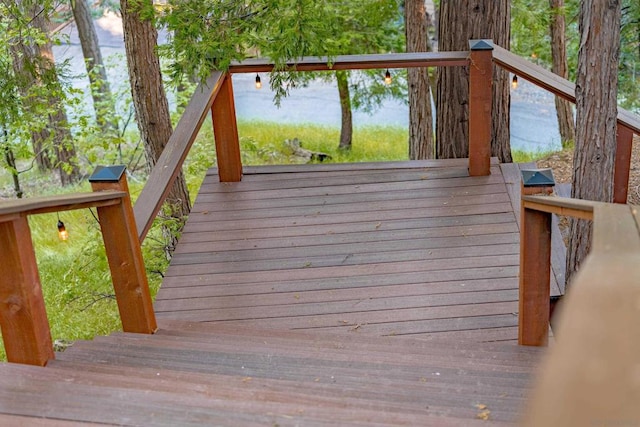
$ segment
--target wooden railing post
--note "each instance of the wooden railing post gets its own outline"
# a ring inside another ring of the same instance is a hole
[[[630,170],[632,147],[634,133],[631,129],[619,123],[617,125],[617,142],[616,155],[614,169],[614,190],[613,203],[627,204],[627,200],[628,186]]]
[[[217,162],[219,178],[220,182],[237,182],[242,180],[242,167],[233,91],[231,74],[226,74],[223,79],[222,85],[218,94],[211,108],[217,157]]]
[[[493,44],[491,40],[470,40],[469,89],[469,120],[468,124],[469,152],[469,176],[482,176],[490,174],[491,138],[492,126],[492,95],[493,63],[492,58]]]
[[[12,220],[0,222],[0,245],[2,252],[0,259],[0,325],[8,362],[43,366],[54,357],[52,341],[32,240],[27,217],[23,215],[17,215]]]
[[[546,346],[548,342],[550,309],[551,237],[551,228],[552,218],[550,213],[529,209],[522,204],[521,207],[520,250],[519,305],[519,330],[518,339],[520,345],[539,346]],[[523,178],[521,195],[550,194],[555,184],[551,170],[522,171]]]
[[[124,331],[151,334],[157,329],[156,321],[140,246],[130,197],[126,195],[119,204],[97,208],[98,215],[120,315]],[[93,191],[112,190],[120,190],[129,193],[124,166],[97,167],[90,179]]]

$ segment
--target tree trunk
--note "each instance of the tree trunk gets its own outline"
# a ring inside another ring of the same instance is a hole
[[[564,0],[549,0],[551,11],[550,29],[551,41],[552,63],[552,71],[556,74],[564,78],[568,78],[568,69],[566,47],[566,42],[564,6]],[[563,148],[565,148],[576,140],[574,119],[572,106],[570,102],[560,97],[556,96],[555,103],[560,134]]]
[[[341,129],[339,147],[337,148],[344,150],[350,150],[352,145],[353,125],[351,104],[349,88],[348,73],[345,71],[336,71],[337,86],[338,86],[341,110]]]
[[[596,201],[611,202],[613,197],[613,179],[616,148],[617,102],[617,79],[620,43],[621,4],[619,0],[585,0],[581,2],[579,29],[581,35],[576,86],[576,143],[574,155],[574,169],[572,183],[572,197]],[[567,257],[567,284],[590,250],[591,222],[572,220],[570,224],[570,234]]]
[[[409,121],[409,156],[410,160],[433,158],[434,150],[431,101],[428,67],[408,68]],[[406,0],[405,5],[405,19],[407,52],[426,52],[430,50],[428,47],[427,18],[424,0]]]
[[[72,0],[71,3],[74,19],[77,27],[86,67],[90,83],[91,93],[97,122],[104,134],[113,134],[117,132],[117,126],[115,120],[116,115],[110,88],[99,45],[99,41],[94,26],[90,10],[85,0]]]
[[[136,1],[130,5],[128,0],[122,0],[121,5],[124,33],[124,38],[132,95],[139,131],[144,144],[148,169],[151,170],[158,160],[172,133],[172,129],[168,104],[162,81],[159,59],[156,53],[157,45],[157,32],[151,20],[143,20],[140,16],[141,9],[149,9],[153,8],[151,0]],[[171,217],[181,222],[180,229],[191,208],[189,196],[184,176],[182,170],[177,177],[167,198]]]
[[[510,3],[506,0],[441,0],[440,5],[438,41],[440,51],[465,51],[469,49],[469,39],[492,39],[495,44],[508,49],[510,37]],[[436,132],[436,154],[438,158],[457,158],[468,157],[468,69],[460,67],[440,67],[438,74],[438,88],[436,104],[437,119]],[[502,162],[512,162],[509,138],[509,110],[510,102],[508,73],[498,67],[494,67],[493,77],[492,132],[491,153]]]

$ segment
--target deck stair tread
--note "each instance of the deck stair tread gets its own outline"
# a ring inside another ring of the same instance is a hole
[[[527,395],[532,373],[540,358],[541,350],[502,343],[477,344],[450,341],[439,342],[393,337],[354,336],[242,327],[163,320],[155,336],[119,333],[89,341],[80,341],[42,368],[6,364],[0,365],[0,412],[15,416],[40,416],[62,420],[127,425],[307,425],[460,425],[498,425],[515,422]],[[484,411],[488,411],[488,422],[477,417]],[[31,405],[26,397],[37,399],[38,405]]]

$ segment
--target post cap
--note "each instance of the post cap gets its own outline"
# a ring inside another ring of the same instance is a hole
[[[122,176],[126,168],[124,165],[117,165],[115,166],[97,166],[92,174],[89,178],[89,182],[118,182]]]
[[[524,187],[532,187],[551,186],[555,186],[555,181],[553,176],[552,169],[547,168],[545,169],[541,169],[521,170],[522,178]]]
[[[474,40],[469,40],[469,44],[470,50],[493,50],[493,43],[492,39],[472,39]]]

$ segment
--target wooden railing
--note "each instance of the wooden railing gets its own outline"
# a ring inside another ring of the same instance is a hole
[[[557,338],[546,361],[540,368],[541,378],[526,417],[526,426],[640,425],[640,382],[639,378],[640,344],[637,328],[640,323],[640,211],[634,206],[543,196],[526,196],[522,196],[523,218],[521,240],[524,261],[521,265],[521,289],[520,344],[535,345],[545,344],[548,328],[548,313],[538,309],[540,304],[549,299],[548,286],[548,269],[542,268],[550,246],[548,229],[551,214],[567,215],[594,221],[591,252],[581,266],[560,311],[559,325],[554,332]]]
[[[123,167],[99,169],[90,179],[94,192],[25,199],[3,202],[0,206],[0,245],[2,252],[0,259],[0,325],[8,361],[42,366],[55,357],[28,220],[29,215],[96,207],[98,215],[120,315],[124,332],[153,333],[157,327],[126,180]]]
[[[212,113],[219,179],[223,182],[241,181],[242,169],[231,78],[234,73],[268,72],[274,70],[274,64],[268,60],[254,59],[231,65],[227,73],[216,71],[204,82],[199,85],[160,158],[151,173],[135,205],[134,210],[140,241],[143,241],[172,185],[209,111]],[[470,42],[471,51],[453,52],[338,56],[334,58],[304,58],[286,65],[287,70],[305,72],[310,71],[375,69],[444,66],[466,66],[471,62],[476,65],[470,68],[469,171],[472,176],[489,174],[490,157],[491,87],[492,82],[491,47],[483,40]]]
[[[575,84],[498,46],[494,46],[493,59],[495,64],[531,82],[544,89],[573,103],[576,103]],[[640,119],[637,115],[618,107],[617,126],[617,145],[614,172],[614,203],[626,203],[627,198],[633,136],[640,135]]]
[[[471,40],[470,51],[452,52],[338,56],[334,58],[305,58],[286,64],[286,69],[296,71],[350,70],[446,66],[464,66],[475,64],[469,70],[469,171],[472,176],[489,174],[492,67],[491,62],[534,83],[544,89],[575,103],[575,85],[543,68],[517,56],[487,40]],[[267,59],[252,59],[240,63],[232,64],[227,73],[216,71],[204,82],[199,85],[137,201],[134,209],[140,242],[144,240],[207,115],[211,109],[216,146],[218,171],[221,182],[233,182],[241,180],[242,174],[231,75],[237,73],[268,72],[274,70],[274,64]],[[640,118],[629,112],[619,108],[618,119],[618,140],[615,167],[614,202],[626,203],[633,134],[640,134]]]

